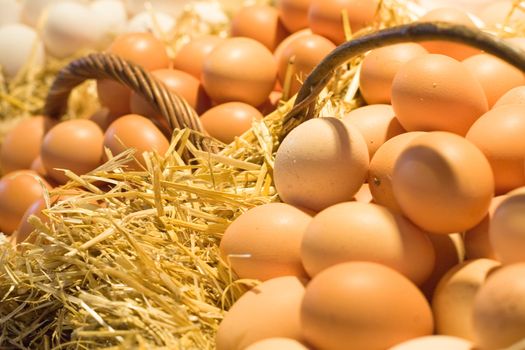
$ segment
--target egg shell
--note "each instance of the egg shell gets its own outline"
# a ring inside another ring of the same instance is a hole
[[[266,47],[257,41],[249,38],[238,37],[226,39],[217,45],[207,57],[204,63],[204,69],[202,75],[202,82],[207,93],[216,103],[234,102],[243,102],[255,106],[262,104],[273,90],[277,74],[277,67],[272,54]]]
[[[233,270],[240,278],[257,279],[264,281],[272,278],[289,275],[306,278],[308,277],[302,265],[300,252],[301,242],[305,231],[312,218],[302,211],[290,205],[282,203],[269,203],[249,210],[234,220],[226,230],[220,244],[220,248],[222,259],[230,264]]]
[[[261,105],[260,104],[257,108],[261,113],[263,115],[267,115],[275,111],[277,108],[279,104],[282,99],[283,95],[281,91],[272,91],[269,96],[267,100]]]
[[[477,54],[469,57],[462,62],[479,81],[484,90],[488,103],[490,109],[501,96],[511,89],[525,84],[525,79],[523,74],[520,70],[509,64],[489,54]]]
[[[30,235],[34,230],[34,227],[27,220],[33,215],[39,218],[43,222],[47,222],[50,220],[41,212],[47,208],[44,198],[39,198],[28,207],[23,216],[13,237],[13,243],[18,244],[24,242],[35,243],[34,236],[32,239],[28,239]]]
[[[438,334],[454,336],[473,341],[475,340],[472,325],[472,315],[475,295],[491,273],[502,264],[494,260],[486,259],[477,259],[475,260],[469,260],[457,265],[445,274],[439,283],[435,291],[432,302],[432,307],[437,335]]]
[[[117,117],[130,113],[130,104],[131,90],[125,86],[113,80],[105,79],[99,79],[97,82],[97,95],[102,106],[108,109],[111,115]]]
[[[429,54],[414,58],[400,67],[392,82],[392,106],[401,125],[408,131],[448,131],[461,135],[465,135],[472,124],[488,110],[488,104],[482,86],[464,65],[452,58],[443,55]]]
[[[203,68],[204,61],[211,51],[220,43],[225,39],[217,36],[207,35],[192,39],[189,43],[185,44],[177,53],[173,61],[173,68],[184,71],[192,75],[200,81]]]
[[[152,9],[156,11],[162,11],[172,16],[176,16],[180,14],[184,7],[186,3],[185,1],[175,0],[149,0],[148,2]],[[130,14],[134,15],[148,9],[144,0],[124,0],[127,9]]]
[[[234,16],[231,23],[231,36],[236,37],[246,37],[254,39],[261,43],[273,52],[280,42],[289,34],[279,16],[279,11],[273,6],[261,4],[242,7]]]
[[[292,70],[290,74],[291,78],[288,96],[291,96],[297,93],[302,85],[302,81],[307,77],[318,63],[336,47],[332,42],[325,38],[315,34],[309,35],[299,35],[285,47],[280,55],[278,66],[278,76],[281,86],[285,87],[286,83],[287,70],[290,69]],[[293,60],[293,64],[289,65],[290,60]]]
[[[407,341],[390,348],[387,350],[441,350],[445,349],[450,350],[470,350],[473,348],[474,344],[464,339],[457,337],[446,336],[440,335],[434,335],[417,338]]]
[[[300,321],[300,313],[301,301],[304,295],[304,281],[292,276],[286,276],[269,280],[252,289],[243,295],[228,311],[220,325],[216,335],[216,350],[241,350],[258,341],[265,339],[277,337],[284,337],[299,341],[302,341]]]
[[[276,6],[279,12],[279,15],[286,29],[291,32],[296,32],[300,30],[308,27],[308,11],[310,3],[310,0],[276,0]]]
[[[0,8],[3,10],[0,14],[0,27],[8,24],[12,24],[20,22],[20,17],[22,6],[20,2],[16,0],[0,0]]]
[[[41,149],[41,156],[43,164],[50,177],[60,184],[65,184],[69,179],[61,169],[66,169],[71,171],[77,175],[83,175],[93,170],[101,164],[103,153],[103,133],[99,126],[90,120],[80,119],[75,119],[62,122],[50,129],[44,137]]]
[[[343,28],[342,12],[346,10],[351,30],[353,34],[361,29],[374,23],[376,19],[376,12],[378,9],[378,2],[374,0],[312,0],[308,12],[308,21],[310,29],[315,33],[325,37],[329,39],[337,45],[341,44],[346,41]]]
[[[99,49],[105,49],[111,42],[114,37],[122,33],[127,23],[127,15],[125,7],[122,1],[118,0],[95,0],[89,4],[89,8],[92,14],[97,31],[95,39],[95,47]]]
[[[455,134],[444,132],[429,132],[414,138],[401,154],[396,162],[392,178],[392,185],[394,194],[404,214],[415,224],[427,231],[434,233],[447,233],[462,232],[473,227],[479,223],[487,213],[492,198],[494,194],[494,180],[489,162],[480,150],[469,141]]]
[[[45,12],[50,5],[55,4],[61,2],[72,2],[72,1],[83,4],[87,4],[87,0],[22,0],[21,3],[22,7],[20,16],[23,23],[34,28],[37,28]]]
[[[56,122],[43,116],[35,116],[21,121],[4,136],[0,152],[0,163],[4,174],[8,173],[15,170],[29,169],[34,159],[39,156],[42,140],[44,135]]]
[[[280,197],[285,203],[318,211],[337,203],[351,200],[363,184],[368,170],[369,158],[366,143],[357,128],[346,124],[335,118],[313,118],[296,127],[285,137],[276,153],[274,168],[274,180],[277,191]]]
[[[502,267],[490,275],[486,282],[480,289],[475,297],[473,312],[473,322],[476,344],[483,349],[499,349],[506,348],[519,341],[525,337],[525,304],[523,301],[525,298],[525,263],[519,263]]]
[[[209,109],[211,105],[211,101],[209,97],[206,93],[200,81],[193,76],[183,71],[172,69],[161,69],[150,72],[153,76],[167,87],[169,91],[183,98],[199,115]],[[162,120],[166,119],[155,109],[140,95],[132,91],[130,99],[130,109],[133,114],[138,114],[149,118]]]
[[[371,159],[369,168],[367,181],[375,203],[385,206],[395,213],[401,213],[401,209],[397,201],[393,192],[391,180],[395,164],[399,156],[402,152],[415,137],[423,134],[423,132],[408,132],[393,137],[380,146]]]
[[[357,128],[366,141],[369,153],[369,157],[372,158],[379,147],[393,137],[404,133],[405,131],[395,116],[392,106],[387,104],[377,104],[373,105],[368,105],[352,110],[343,117],[344,122],[354,126]]]
[[[147,33],[151,33],[159,39],[168,34],[172,33],[176,24],[175,18],[168,13],[156,10],[151,11],[143,11],[133,16],[128,22],[125,29],[125,32],[132,33],[142,32]]]
[[[0,179],[0,231],[10,236],[18,226],[26,210],[36,200],[42,197],[45,189],[50,190],[49,184],[35,172],[30,170],[20,170],[9,173]]]
[[[355,201],[363,203],[370,203],[374,200],[370,191],[369,185],[368,183],[364,183],[355,195],[354,198]]]
[[[107,128],[116,118],[114,115],[112,115],[107,107],[102,107],[96,111],[92,114],[86,118],[90,120],[97,124],[101,129],[101,130],[105,131]]]
[[[428,53],[421,45],[414,43],[402,43],[388,46],[372,50],[364,57],[361,67],[359,79],[359,88],[363,97],[368,104],[391,104],[391,95],[392,83],[395,75],[401,66],[412,59]]]
[[[437,8],[448,7],[455,7],[467,12],[467,14],[477,13],[485,6],[494,0],[420,0],[418,3],[425,9],[429,10]]]
[[[525,104],[525,86],[518,86],[508,91],[499,98],[494,105],[493,108],[496,108],[503,105],[514,104]]]
[[[488,214],[485,217],[479,224],[465,232],[464,237],[466,256],[467,259],[477,259],[486,258],[494,260],[498,260],[490,239],[489,232],[490,223],[494,214],[496,207],[507,197],[504,195],[493,198],[490,205]]]
[[[213,107],[200,116],[200,120],[205,130],[213,137],[225,143],[231,143],[234,139],[250,129],[254,120],[259,120],[263,118],[263,115],[254,107],[248,104],[240,102],[228,102]]]
[[[0,52],[6,52],[10,53],[0,55],[0,68],[4,74],[7,80],[14,78],[26,64],[30,63],[32,67],[37,68],[43,66],[45,58],[44,47],[34,29],[22,24],[9,24],[0,27]]]
[[[286,338],[270,338],[268,339],[262,340],[252,344],[252,345],[248,346],[245,350],[273,350],[277,349],[282,350],[309,350],[306,346],[295,340]]]
[[[441,234],[426,234],[432,243],[435,254],[435,262],[433,271],[423,284],[420,287],[421,292],[422,291],[429,301],[431,301],[433,297],[435,289],[442,277],[453,267],[464,261],[465,255],[465,246],[461,235],[457,233],[445,235]]]
[[[460,61],[473,55],[480,53],[480,50],[467,45],[448,41],[435,40],[433,41],[427,41],[419,43],[429,52],[435,54],[439,54],[446,55]],[[467,13],[460,9],[455,7],[440,7],[429,11],[417,21],[422,22],[443,21],[467,26],[476,29],[476,26]]]
[[[525,216],[522,214],[525,209],[525,186],[518,190],[510,192],[496,207],[491,219],[489,226],[489,238],[497,258],[504,264],[510,264],[518,262],[525,262]]]
[[[525,132],[525,105],[515,104],[500,106],[489,111],[483,115],[472,125],[465,137],[480,149],[488,160],[494,175],[496,194],[504,194],[511,190],[519,187],[525,185],[525,173],[523,165],[525,160],[525,139],[523,136]]]
[[[346,350],[362,350],[383,349],[409,339],[432,334],[433,322],[430,308],[421,292],[406,278],[397,272],[380,264],[365,262],[352,262],[335,265],[319,274],[307,285],[301,308],[301,317],[302,333],[308,343],[319,349]]]
[[[331,266],[348,261],[369,261],[383,264],[403,274],[415,284],[422,284],[434,269],[434,251],[431,242],[424,232],[402,216],[391,213],[388,209],[375,204],[351,202],[337,204],[322,211],[316,215],[306,229],[301,246],[301,257],[304,266],[309,275],[313,277]],[[381,242],[381,246],[377,246],[377,242]]]
[[[151,152],[155,151],[161,155],[165,154],[169,147],[169,141],[153,123],[148,119],[142,116],[134,114],[130,114],[121,117],[114,121],[108,128],[103,136],[103,145],[109,149],[114,156],[119,154],[129,148],[135,148],[135,162],[128,163],[128,167],[133,170],[139,170],[146,164],[142,154],[145,152]]]
[[[34,171],[41,176],[45,178],[49,182],[47,170],[45,168],[42,162],[42,157],[41,159],[40,153],[33,161],[29,169]]]
[[[484,22],[487,27],[496,27],[500,26],[504,24],[515,24],[520,22],[524,20],[525,16],[522,11],[518,9],[513,11],[512,12],[512,16],[508,17],[513,7],[514,2],[511,0],[500,0],[498,1],[493,1],[488,4],[482,9],[481,8],[478,14],[479,18]]]

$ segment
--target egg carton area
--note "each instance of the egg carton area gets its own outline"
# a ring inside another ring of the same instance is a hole
[[[0,0],[0,301],[0,349],[363,350],[525,350],[525,237],[525,121],[525,1],[433,0],[209,0]]]

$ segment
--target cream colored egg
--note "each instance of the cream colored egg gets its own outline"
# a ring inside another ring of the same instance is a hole
[[[170,33],[173,29],[175,25],[175,19],[170,15],[164,12],[156,11],[145,11],[139,13],[130,19],[126,27],[126,32],[152,32],[158,37],[163,34]]]
[[[0,28],[0,60],[0,66],[4,73],[7,79],[13,78],[26,64],[30,64],[33,69],[43,65],[45,57],[43,45],[36,32],[31,28],[22,24],[10,24]]]
[[[150,5],[152,10],[164,12],[172,16],[175,16],[180,14],[184,7],[189,1],[187,0],[151,0],[147,1],[141,0],[124,0],[126,7],[128,11],[131,15],[135,15],[146,10],[148,10]]]
[[[94,22],[98,32],[95,40],[95,44],[98,48],[102,49],[106,48],[114,37],[123,31],[127,22],[127,14],[123,3],[118,0],[94,0],[90,5],[90,9],[93,14]]]
[[[457,337],[446,336],[438,335],[433,335],[412,339],[402,343],[388,349],[389,350],[458,350],[471,350],[474,344],[464,339]]]
[[[14,0],[0,0],[0,26],[17,23],[20,21],[21,5],[20,1]]]

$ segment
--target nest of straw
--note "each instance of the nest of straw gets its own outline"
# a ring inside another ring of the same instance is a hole
[[[222,234],[233,219],[252,207],[279,200],[272,182],[273,161],[283,127],[283,118],[292,107],[293,99],[285,103],[229,145],[219,144],[220,152],[213,154],[201,151],[189,142],[190,130],[175,130],[170,149],[165,155],[146,154],[147,166],[140,171],[128,171],[125,164],[134,157],[133,150],[120,154],[90,173],[80,177],[68,172],[71,182],[47,193],[46,223],[34,216],[29,219],[35,228],[31,243],[22,243],[15,249],[0,236],[0,349],[213,349],[216,330],[225,312],[244,292],[259,281],[237,279],[221,258],[218,247]],[[339,69],[334,78],[322,92],[318,101],[319,115],[340,116],[364,103],[357,93],[361,58],[357,57]],[[0,108],[3,119],[8,119],[14,109],[20,108],[18,115],[38,113],[50,81],[62,62],[28,78],[26,87],[2,84]],[[381,4],[379,26],[364,31],[410,22],[414,17],[411,11],[402,0],[384,0]],[[93,97],[93,87],[88,83],[76,91],[70,103],[70,114],[80,115],[99,106]],[[189,164],[183,161],[182,154],[190,154],[195,160]],[[61,201],[52,200],[57,196],[66,196]]]

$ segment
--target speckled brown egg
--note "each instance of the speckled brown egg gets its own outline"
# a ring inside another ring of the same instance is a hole
[[[59,123],[55,126],[45,135],[42,146],[41,153],[42,162],[46,170],[50,177],[60,184],[66,183],[69,179],[61,169],[66,169],[71,171],[77,175],[83,175],[93,170],[101,164],[103,153],[103,132],[97,124],[89,120],[81,119],[74,119]]]
[[[392,185],[395,196],[404,214],[413,222],[424,230],[435,233],[447,233],[462,232],[473,227],[479,223],[487,213],[492,198],[494,194],[494,178],[488,161],[481,151],[472,143],[457,135],[445,132],[429,132],[414,138],[401,154],[396,162],[392,178]]]
[[[296,32],[307,27],[308,27],[308,9],[310,5],[310,0],[276,0],[276,6],[279,12],[279,15],[284,25],[288,31],[292,32]]]
[[[188,43],[183,46],[177,53],[173,61],[173,68],[187,72],[200,81],[203,68],[204,61],[211,51],[220,43],[225,39],[218,36],[210,35],[206,35],[198,38],[194,38]]]

